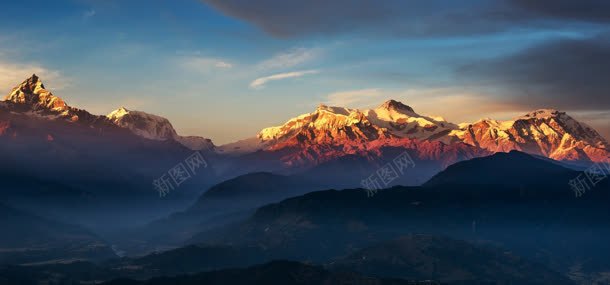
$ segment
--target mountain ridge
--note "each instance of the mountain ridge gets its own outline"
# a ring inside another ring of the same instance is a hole
[[[137,111],[132,111],[122,107],[105,116],[94,115],[84,110],[69,106],[62,98],[56,96],[44,86],[43,82],[38,75],[34,74],[11,90],[0,104],[0,110],[4,109],[10,112],[17,111],[21,113],[51,120],[60,119],[75,123],[80,123],[94,127],[110,127],[114,126],[129,130],[134,134],[147,139],[163,141],[173,139],[191,150],[213,150],[215,146],[210,139],[193,136],[182,136],[178,135],[169,120],[159,116]],[[0,136],[10,127],[6,122],[0,125]]]
[[[281,125],[262,129],[256,137],[216,147],[210,139],[194,136],[179,136],[168,119],[155,115],[122,107],[105,116],[98,116],[70,106],[63,100],[46,89],[39,77],[34,74],[12,90],[1,104],[0,108],[51,119],[62,119],[72,122],[79,122],[98,127],[118,126],[146,139],[157,140],[173,140],[192,150],[204,150],[220,154],[240,156],[262,152],[255,157],[265,156],[278,160],[278,167],[289,168],[307,168],[348,155],[357,155],[369,160],[380,159],[383,148],[396,147],[414,150],[417,156],[427,159],[438,159],[438,155],[429,154],[451,151],[457,153],[440,163],[444,167],[461,160],[493,153],[517,150],[558,160],[584,163],[610,161],[610,147],[607,141],[588,125],[577,121],[565,113],[551,109],[540,109],[508,121],[485,119],[472,123],[454,124],[440,117],[420,115],[412,107],[395,100],[388,100],[375,108],[363,110],[319,105],[314,112],[293,117]],[[0,134],[17,135],[9,124],[0,124]]]
[[[413,108],[395,100],[388,100],[375,109],[352,109],[340,107],[318,106],[314,112],[301,115],[288,120],[283,125],[265,128],[259,132],[255,139],[241,141],[239,147],[257,151],[276,151],[290,149],[310,153],[312,146],[347,146],[354,144],[361,146],[367,143],[406,139],[420,141],[437,141],[447,145],[452,145],[461,143],[491,152],[505,152],[516,150],[546,157],[561,161],[578,161],[591,162],[610,161],[610,145],[599,133],[586,124],[579,122],[565,113],[552,109],[539,109],[507,121],[500,121],[489,119],[483,119],[473,123],[454,124],[446,121],[442,118],[421,115],[415,112]],[[219,148],[231,153],[230,148],[239,144],[230,144]],[[324,153],[313,149],[319,158]]]

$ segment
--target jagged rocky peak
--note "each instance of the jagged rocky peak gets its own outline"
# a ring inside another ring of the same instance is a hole
[[[33,75],[14,88],[12,90],[3,100],[18,104],[23,104],[35,107],[43,108],[55,111],[66,111],[69,107],[61,98],[54,96],[51,92],[47,90],[39,77],[35,73]]]
[[[557,110],[553,109],[540,109],[533,111],[518,118],[519,119],[529,119],[534,118],[543,119],[547,118],[558,117],[566,114],[565,112],[561,112]]]
[[[317,108],[316,107],[316,112],[324,111],[332,113],[337,114],[348,116],[353,112],[356,111],[346,108],[342,107],[328,106],[324,104],[319,104]]]
[[[381,105],[380,104],[379,108],[390,110],[403,111],[414,112],[413,108],[409,106],[402,103],[402,102],[391,99],[385,102]]]
[[[601,143],[606,144],[605,140],[591,127],[584,123],[578,121],[564,112],[561,112],[554,109],[540,109],[529,113],[516,119],[516,121],[522,121],[529,122],[534,124],[538,121],[543,122],[547,124],[558,131],[563,132],[562,134],[566,133],[580,140],[586,140],[593,144]]]

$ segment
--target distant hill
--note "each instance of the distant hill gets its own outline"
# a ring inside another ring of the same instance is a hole
[[[610,201],[610,179],[604,179],[582,196],[577,198],[568,183],[582,173],[561,167],[555,163],[516,152],[512,152],[458,163],[444,171],[423,187],[396,187],[379,191],[370,198],[364,189],[330,190],[310,193],[259,208],[255,214],[246,221],[221,231],[202,231],[189,242],[229,243],[239,245],[259,245],[292,259],[322,261],[351,253],[375,243],[397,238],[406,234],[423,233],[467,240],[483,240],[544,264],[564,273],[579,264],[584,266],[578,271],[609,271],[610,264],[605,257],[610,251],[604,237],[610,233],[610,213],[607,209]]]
[[[579,172],[560,166],[560,165],[545,158],[540,158],[518,151],[511,151],[508,153],[497,153],[486,157],[476,158],[451,165],[445,170],[437,174],[424,184],[425,186],[448,185],[498,185],[496,184],[517,186],[526,185],[539,185],[543,187],[560,184],[566,186],[568,180],[576,177]]]

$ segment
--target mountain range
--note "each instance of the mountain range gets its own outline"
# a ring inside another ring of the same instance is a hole
[[[608,142],[589,126],[574,119],[565,113],[550,109],[543,109],[534,111],[509,121],[499,121],[488,119],[481,120],[474,123],[453,124],[440,117],[423,116],[417,113],[411,107],[391,99],[374,109],[361,110],[321,105],[313,112],[293,118],[281,126],[263,129],[257,136],[258,141],[255,149],[275,151],[297,147],[301,153],[287,157],[287,163],[297,163],[304,160],[311,161],[324,156],[336,156],[337,148],[342,152],[350,154],[365,151],[373,154],[381,145],[406,145],[426,142],[440,142],[444,145],[466,145],[475,148],[469,151],[473,154],[481,154],[481,149],[491,152],[504,152],[516,150],[543,156],[562,161],[604,161],[608,159]],[[423,146],[417,145],[422,157],[441,148],[440,143]],[[455,150],[465,150],[467,146],[460,146]],[[312,146],[320,146],[312,151]]]
[[[508,121],[485,119],[472,123],[453,124],[440,117],[420,115],[413,108],[395,100],[390,100],[373,109],[362,110],[320,105],[314,112],[297,116],[282,125],[263,129],[255,137],[216,147],[211,140],[201,137],[178,135],[168,119],[155,115],[122,107],[105,116],[93,115],[86,111],[69,106],[64,100],[52,94],[43,84],[38,76],[34,75],[17,86],[7,95],[0,106],[5,111],[22,113],[51,120],[63,120],[95,127],[114,125],[126,129],[143,138],[162,141],[174,140],[191,149],[213,151],[220,154],[237,155],[251,154],[259,151],[276,153],[284,166],[290,167],[320,164],[342,156],[355,154],[370,159],[380,155],[380,148],[397,146],[416,149],[418,158],[438,158],[438,152],[461,153],[445,159],[445,166],[467,157],[482,156],[490,153],[517,150],[562,161],[607,161],[610,147],[607,141],[589,126],[574,119],[566,113],[551,109],[540,109]],[[4,121],[0,126],[0,135],[10,136],[17,133]]]
[[[205,156],[207,170],[194,176],[164,199],[169,200],[153,213],[147,205],[141,209],[147,220],[154,216],[160,218],[185,208],[209,187],[230,179],[251,173],[266,172],[286,176],[298,177],[302,181],[315,181],[315,189],[346,188],[360,187],[367,178],[377,174],[400,158],[408,159],[411,167],[399,171],[394,169],[394,178],[383,183],[379,188],[401,185],[421,185],[449,166],[458,162],[495,153],[517,150],[566,163],[588,164],[609,160],[609,144],[595,130],[562,112],[551,110],[538,110],[510,121],[483,120],[470,124],[453,124],[440,117],[420,115],[413,108],[392,99],[373,109],[362,110],[320,105],[314,112],[298,116],[280,126],[265,128],[254,137],[217,147],[210,139],[178,134],[167,118],[121,107],[107,115],[96,115],[71,106],[48,90],[38,76],[33,75],[10,91],[0,105],[0,153],[8,163],[0,166],[0,175],[12,179],[22,176],[24,183],[13,183],[1,192],[12,200],[12,205],[20,205],[41,215],[54,214],[59,220],[88,217],[72,207],[53,207],[53,213],[41,211],[54,203],[64,204],[68,201],[74,201],[91,211],[112,220],[117,206],[134,204],[126,198],[137,200],[144,199],[155,205],[160,202],[152,182],[161,177],[197,150]],[[261,206],[289,196],[288,192],[257,197],[249,207]],[[31,198],[44,192],[61,193],[62,197],[54,195],[45,203]],[[218,205],[210,207],[228,211],[230,207]],[[213,200],[211,191],[204,202]],[[95,227],[101,223],[89,221]],[[239,212],[248,208],[238,206]],[[283,180],[274,176],[271,181]],[[314,189],[300,189],[301,193]],[[134,222],[141,219],[133,215]]]
[[[41,117],[52,120],[63,120],[95,127],[106,127],[113,125],[128,129],[138,136],[153,140],[164,140],[173,139],[194,150],[213,149],[214,146],[209,139],[191,136],[183,137],[178,135],[171,124],[167,119],[158,116],[137,111],[131,111],[122,107],[105,116],[93,115],[86,111],[69,106],[65,101],[46,89],[41,79],[34,74],[16,87],[5,97],[3,107],[12,112],[20,111],[31,116]],[[10,126],[5,124],[3,133],[8,131],[10,135],[16,135],[15,130],[10,131]]]
[[[608,161],[608,143],[595,130],[556,110],[538,110],[510,121],[483,120],[470,124],[455,124],[438,117],[419,115],[413,108],[391,99],[374,109],[362,110],[320,105],[314,112],[293,118],[281,126],[262,129],[255,137],[218,147],[206,138],[180,136],[166,118],[124,108],[99,116],[70,106],[47,90],[35,74],[12,90],[0,104],[0,155],[4,160],[0,170],[2,204],[0,211],[11,218],[2,228],[10,232],[2,258],[21,266],[0,266],[0,280],[70,280],[103,282],[118,278],[132,278],[139,281],[119,279],[110,284],[196,283],[212,279],[230,282],[263,282],[269,273],[277,278],[288,269],[310,268],[300,263],[262,263],[279,258],[324,265],[313,270],[331,279],[307,275],[304,285],[346,276],[335,274],[345,271],[382,278],[432,279],[454,284],[482,284],[486,282],[540,284],[571,284],[574,279],[590,285],[592,280],[605,280],[610,267],[606,259],[610,249],[605,243],[609,219],[606,205],[610,195],[607,178],[577,199],[568,182],[584,174],[576,166]],[[205,166],[163,196],[153,187],[154,181],[176,168],[197,151],[205,161]],[[386,177],[393,176],[373,193],[359,188],[368,176]],[[132,256],[96,264],[78,262],[61,264],[75,259],[97,261],[127,254]],[[225,268],[255,266],[245,269]]]
[[[84,225],[97,230],[102,226],[115,227],[122,223],[139,223],[161,217],[184,207],[201,194],[206,188],[219,182],[213,170],[212,161],[206,161],[206,169],[184,181],[165,199],[161,199],[152,182],[164,175],[171,180],[167,173],[195,153],[181,143],[189,139],[176,136],[174,131],[165,133],[156,128],[160,122],[168,123],[165,129],[173,129],[167,120],[157,120],[146,134],[156,135],[155,139],[142,136],[148,125],[140,125],[141,121],[150,124],[150,120],[139,121],[128,114],[111,117],[94,115],[86,111],[72,107],[46,89],[40,78],[34,75],[13,89],[0,104],[0,155],[3,159],[0,169],[0,178],[5,181],[0,189],[0,196],[7,205],[26,210],[40,216],[50,217],[59,221]],[[211,143],[207,139],[195,140],[195,150],[206,144],[210,147],[199,151],[203,155],[210,152]],[[124,121],[133,122],[139,132],[119,126]],[[171,139],[163,139],[161,135],[172,135]],[[159,117],[150,116],[151,121]]]

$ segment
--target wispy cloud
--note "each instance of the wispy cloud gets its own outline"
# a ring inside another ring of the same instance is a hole
[[[232,64],[224,61],[218,61],[215,63],[215,67],[220,68],[232,68],[233,66]]]
[[[90,18],[96,15],[96,10],[90,9],[92,10],[88,10],[83,13],[83,19],[85,19],[85,20]]]
[[[185,57],[181,57],[179,61],[179,65],[184,68],[189,70],[198,72],[205,73],[212,71],[216,69],[228,69],[233,68],[233,64],[229,62],[222,59],[196,56],[189,56]]]
[[[311,74],[316,74],[320,72],[317,70],[305,70],[303,71],[298,71],[275,74],[270,76],[263,77],[256,79],[250,83],[250,87],[254,89],[259,89],[264,87],[267,82],[291,78],[295,78],[300,77]]]
[[[372,102],[378,102],[384,93],[379,89],[362,89],[360,90],[356,90],[336,92],[327,95],[327,99],[325,104],[332,106],[360,106],[367,105]]]
[[[262,62],[257,66],[261,69],[275,69],[288,68],[296,66],[305,63],[314,59],[321,53],[321,50],[317,48],[295,48],[285,52],[279,53],[268,59]]]

